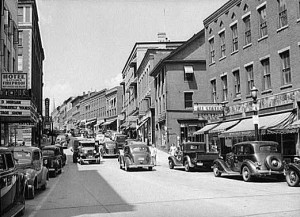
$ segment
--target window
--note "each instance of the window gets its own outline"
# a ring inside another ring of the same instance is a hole
[[[213,38],[209,40],[209,44],[210,58],[210,63],[214,63],[215,61],[214,57],[215,59],[214,41],[214,38]]]
[[[223,101],[227,101],[228,99],[228,90],[227,79],[227,75],[226,75],[222,77],[221,76],[222,84],[223,94],[222,99]]]
[[[270,65],[269,58],[262,60],[261,62],[263,69],[263,90],[266,90],[271,89],[271,82]]]
[[[235,24],[231,27],[232,33],[232,52],[233,52],[238,50],[238,35],[237,28],[237,24]]]
[[[19,39],[19,43],[18,44],[19,46],[23,46],[23,31],[19,31],[18,37]]]
[[[18,71],[23,71],[23,48],[18,48]]]
[[[300,17],[300,0],[298,2],[298,20]]]
[[[290,57],[289,52],[288,50],[280,54],[281,60],[282,79],[282,85],[286,85],[291,83],[291,78],[290,61]]]
[[[23,22],[23,7],[19,8],[18,9],[18,22]]]
[[[246,16],[248,17],[244,18],[245,32],[245,37],[244,35],[245,39],[245,45],[247,45],[251,43],[251,27],[250,20],[250,16]]]
[[[184,81],[193,81],[194,75],[194,73],[193,66],[184,66]]]
[[[212,102],[215,103],[217,102],[217,98],[216,85],[216,80],[211,80],[211,84],[212,96]]]
[[[260,29],[259,30],[260,36],[261,38],[267,35],[267,29],[266,14],[266,6],[261,7],[258,11],[259,15],[259,25]]]
[[[13,154],[8,153],[10,154],[5,154],[6,158],[6,162],[9,169],[12,168],[14,168],[14,161],[12,155]]]
[[[31,22],[31,8],[29,7],[25,7],[25,22]]]
[[[237,71],[235,71],[233,72],[234,80],[234,93],[236,98],[239,97],[240,97],[240,74],[238,69]]]
[[[279,28],[286,26],[287,26],[288,23],[287,18],[286,0],[278,0],[279,16]]]
[[[221,50],[220,54],[220,58],[225,57],[225,53],[226,49],[225,44],[225,31],[223,31],[223,32],[219,34],[220,38],[220,43],[221,41],[220,45],[221,43],[220,52]]]
[[[254,82],[253,69],[253,65],[248,66],[246,67],[247,79],[247,88],[246,92],[248,96],[249,94],[250,96],[251,90],[254,86]]]
[[[185,92],[184,94],[184,98],[185,108],[193,108],[193,93],[191,92]]]

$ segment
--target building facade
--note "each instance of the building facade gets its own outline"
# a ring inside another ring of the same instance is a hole
[[[300,64],[300,19],[300,5],[298,0],[287,1],[283,0],[274,1],[270,0],[262,1],[230,0],[206,19],[204,21],[206,37],[206,49],[210,88],[210,102],[227,104],[224,110],[226,120],[208,128],[204,133],[211,134],[211,143],[217,142],[220,148],[225,150],[237,141],[254,140],[254,125],[251,116],[258,110],[258,119],[253,121],[258,124],[259,132],[259,139],[276,141],[280,143],[283,155],[293,155],[299,152],[298,129],[291,127],[293,121],[297,120],[300,82],[299,72]],[[254,104],[251,95],[254,85],[258,90],[258,106]]]
[[[160,61],[159,64],[154,67],[150,74],[154,79],[154,91],[155,113],[155,142],[158,147],[169,150],[171,143],[178,144],[184,141],[200,141],[200,136],[192,134],[204,126],[206,120],[199,120],[193,113],[193,102],[207,102],[209,99],[209,94],[207,91],[207,78],[205,54],[205,32],[202,30],[196,34],[185,43],[175,50],[169,55]]]

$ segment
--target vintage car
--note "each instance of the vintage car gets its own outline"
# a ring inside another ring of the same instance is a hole
[[[15,162],[13,157],[13,153],[9,149],[4,147],[0,147],[0,190],[1,188],[0,196],[1,194],[0,203],[0,217],[6,217],[14,216],[18,214],[23,215],[25,210],[25,193],[26,179],[24,175],[18,171],[15,165]]]
[[[35,198],[35,191],[39,189],[45,190],[47,185],[47,182],[49,179],[48,169],[44,166],[43,167],[43,162],[42,153],[40,149],[36,147],[26,146],[20,146],[16,147],[12,147],[11,149],[13,152],[14,158],[16,161],[16,166],[18,170],[24,174],[27,180],[27,184],[25,190],[25,194],[26,198],[31,199]]]
[[[103,156],[104,157],[110,157],[115,156],[115,157],[119,155],[119,151],[117,147],[116,142],[113,141],[109,139],[107,139],[106,141],[105,139],[104,145],[100,147],[101,151],[101,152]]]
[[[238,143],[233,145],[232,152],[228,153],[224,159],[220,157],[214,161],[213,169],[215,177],[219,177],[223,174],[242,175],[244,181],[246,182],[251,181],[253,176],[258,177],[268,176],[272,175],[281,178],[284,173],[284,164],[282,159],[282,155],[280,152],[279,145],[277,142],[269,141],[249,141]]]
[[[291,187],[299,186],[300,178],[300,159],[299,157],[295,157],[293,163],[286,164],[285,166],[285,170],[286,180],[287,184]]]
[[[52,174],[54,178],[55,177],[62,172],[62,157],[61,153],[60,148],[54,145],[47,145],[49,146],[45,146],[42,148],[43,160],[44,166],[48,168],[50,174]]]
[[[66,165],[67,157],[65,153],[64,152],[64,147],[62,145],[56,144],[54,145],[57,146],[59,148],[61,156],[62,156],[62,166],[64,167]]]
[[[141,142],[137,142],[135,143],[124,146],[122,151],[120,151],[120,154],[118,159],[120,167],[120,169],[125,169],[125,171],[128,171],[133,168],[145,168],[149,170],[151,172],[154,166],[153,162],[151,160],[151,155],[150,150],[146,143]]]
[[[94,139],[88,139],[86,140],[80,140],[78,143],[78,158],[77,162],[78,162],[81,164],[88,162],[86,163],[94,162],[100,165],[101,155],[99,151],[99,147],[98,143],[96,143]]]
[[[73,153],[72,160],[73,158],[73,163],[77,163],[78,157],[79,148],[78,150],[79,145],[79,141],[82,140],[86,140],[85,138],[81,137],[73,137],[72,143],[72,147],[71,150]]]
[[[121,134],[116,134],[114,138],[114,140],[118,149],[123,149],[123,148],[126,143],[126,141],[127,135]]]
[[[95,138],[95,143],[96,141],[99,145],[104,144],[105,136],[104,134],[97,134]]]
[[[184,166],[186,172],[187,171],[188,172],[198,167],[202,167],[211,168],[213,164],[213,161],[218,158],[219,155],[218,152],[210,152],[206,151],[206,145],[205,143],[197,142],[184,142],[180,147],[180,148],[175,155],[176,156],[172,156],[172,155],[168,157],[169,164],[169,168],[172,169],[176,166],[180,166],[180,167]]]

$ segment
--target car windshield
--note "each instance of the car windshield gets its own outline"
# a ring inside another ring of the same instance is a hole
[[[136,152],[142,152],[143,153],[150,152],[149,148],[144,146],[134,146],[136,147],[132,147],[131,149],[133,153]]]
[[[54,150],[46,149],[44,150],[42,150],[43,157],[44,156],[54,156],[55,154],[54,155]]]
[[[14,158],[18,160],[18,163],[22,163],[31,162],[31,152],[21,151],[14,151]]]
[[[278,152],[278,150],[276,146],[272,145],[263,145],[259,147],[259,151],[263,153],[274,153]]]
[[[81,143],[81,146],[84,147],[94,147],[95,145],[95,143]]]

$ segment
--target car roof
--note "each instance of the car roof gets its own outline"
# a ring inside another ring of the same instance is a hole
[[[280,145],[276,142],[272,141],[244,141],[246,142],[241,142],[234,144],[234,146],[237,145],[249,144],[254,145]]]
[[[16,146],[11,148],[13,149],[11,150],[16,151],[32,151],[30,152],[37,150],[41,150],[37,147],[29,146]]]

